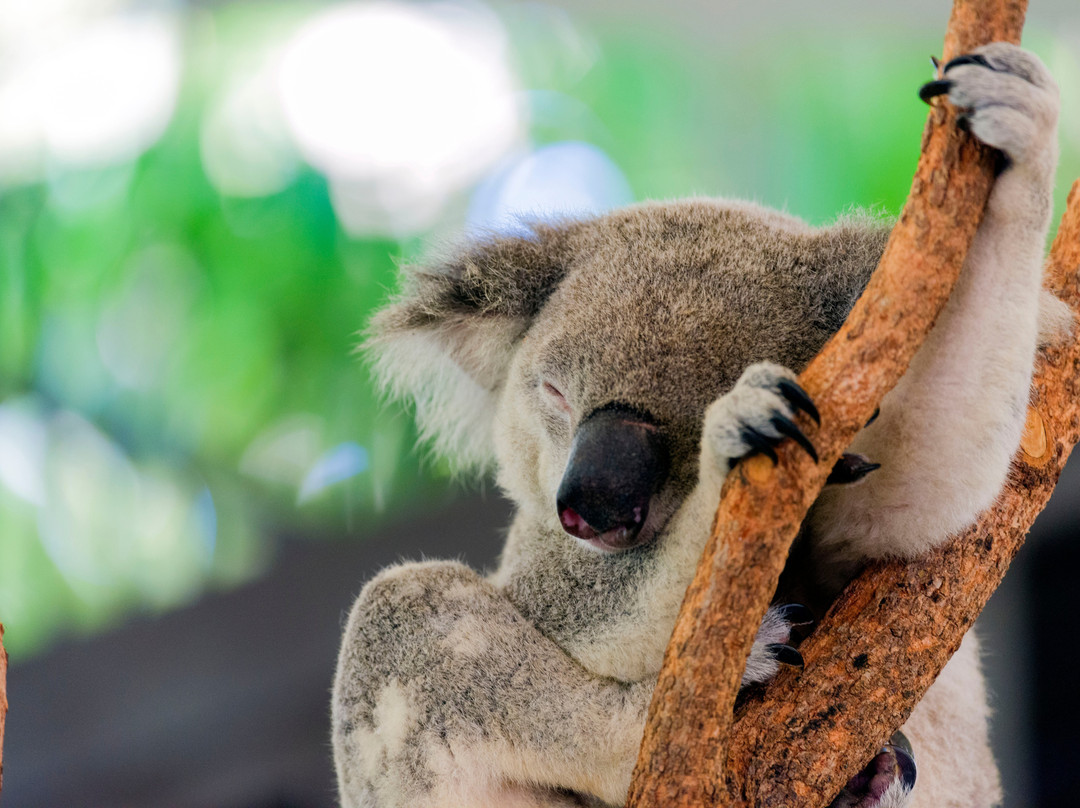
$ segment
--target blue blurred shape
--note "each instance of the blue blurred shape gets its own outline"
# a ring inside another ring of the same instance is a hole
[[[201,541],[201,547],[203,554],[202,560],[205,567],[209,568],[212,562],[216,546],[218,522],[216,509],[212,495],[208,487],[204,487],[196,497],[192,511],[198,539]]]
[[[46,427],[33,399],[28,397],[23,399],[13,399],[0,404],[0,483],[29,503],[40,507],[45,501],[44,465],[48,440]]]
[[[360,474],[369,469],[369,456],[367,450],[354,442],[344,442],[324,453],[314,464],[307,474],[300,488],[298,502],[302,503],[309,500],[330,486]]]
[[[529,230],[524,221],[575,218],[598,214],[633,201],[633,193],[623,173],[603,151],[592,144],[576,141],[564,141],[545,146],[515,161],[483,182],[475,191],[470,204],[466,226],[473,234],[496,233],[528,235]]]

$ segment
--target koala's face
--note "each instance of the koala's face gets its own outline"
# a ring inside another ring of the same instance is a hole
[[[495,458],[500,486],[533,521],[602,551],[617,551],[655,540],[697,480],[700,434],[706,407],[732,386],[747,365],[764,359],[801,369],[842,321],[878,258],[884,241],[863,227],[815,231],[795,219],[745,204],[695,201],[634,207],[589,221],[538,229],[532,238],[508,238],[484,242],[435,272],[416,272],[411,286],[374,324],[379,374],[418,402],[418,419],[440,449],[485,464]]]
[[[744,366],[754,359],[737,335],[744,315],[727,311],[721,284],[706,272],[658,264],[658,251],[650,244],[642,257],[608,249],[576,256],[571,268],[524,335],[512,361],[495,422],[499,482],[512,498],[539,518],[602,550],[619,550],[653,539],[696,481],[698,448],[703,413],[710,402],[732,385]]]

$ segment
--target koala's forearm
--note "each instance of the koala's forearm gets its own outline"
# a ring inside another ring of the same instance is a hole
[[[851,447],[882,466],[860,485],[826,490],[814,511],[811,528],[824,545],[847,544],[859,557],[918,554],[961,529],[990,504],[1003,483],[1022,430],[1036,341],[1038,317],[1040,249],[1045,229],[1034,230],[1027,244],[1014,242],[1010,251],[1002,256],[1000,242],[1013,227],[998,227],[989,220],[977,235],[962,276],[945,310],[899,385],[883,399],[879,418],[859,435]]]
[[[825,490],[811,516],[811,530],[826,552],[842,559],[919,554],[966,527],[992,501],[1003,484],[1023,428],[1043,301],[1043,321],[1054,319],[1053,300],[1041,298],[1042,253],[1050,218],[1052,181],[1056,158],[1056,87],[1043,72],[1030,81],[995,71],[984,71],[987,79],[1010,84],[994,90],[1005,98],[982,137],[1005,151],[1010,164],[997,180],[959,280],[937,323],[896,388],[883,399],[879,418],[857,437],[851,448],[882,466],[858,486]],[[1043,70],[1035,61],[1012,67],[1018,72]]]

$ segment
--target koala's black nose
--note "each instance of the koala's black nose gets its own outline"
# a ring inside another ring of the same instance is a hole
[[[624,549],[640,543],[639,535],[647,517],[651,498],[665,482],[669,466],[669,455],[664,437],[652,418],[630,407],[616,404],[597,409],[581,423],[574,437],[566,469],[557,493],[557,506],[561,524],[568,533],[607,550]]]

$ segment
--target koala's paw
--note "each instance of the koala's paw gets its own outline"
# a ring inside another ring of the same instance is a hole
[[[905,736],[898,730],[864,769],[851,779],[835,800],[831,803],[830,808],[903,808],[909,803],[916,778],[916,767],[910,744]]]
[[[919,90],[920,98],[927,102],[935,96],[946,94],[950,102],[960,110],[960,123],[986,144],[1002,151],[1013,165],[1037,159],[1040,154],[1054,154],[1059,101],[1057,85],[1038,57],[1012,44],[993,43],[953,59],[944,66],[941,78],[925,85]]]
[[[741,681],[741,687],[768,682],[776,675],[781,664],[802,667],[803,661],[801,654],[788,643],[791,638],[792,627],[808,625],[814,621],[810,610],[800,604],[788,604],[778,606],[771,606],[766,613],[756,635]]]
[[[712,453],[714,462],[733,466],[737,460],[749,454],[762,453],[777,461],[774,446],[787,437],[792,438],[817,462],[817,451],[793,420],[800,409],[820,424],[820,417],[811,399],[797,383],[795,373],[774,363],[762,362],[749,366],[730,391],[713,402],[705,412],[704,447]]]

